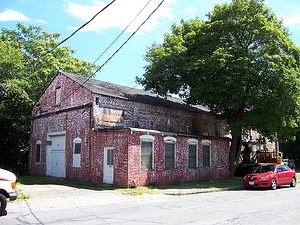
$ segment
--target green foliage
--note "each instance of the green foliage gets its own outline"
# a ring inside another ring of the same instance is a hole
[[[281,143],[280,146],[280,151],[284,152],[283,153],[283,158],[285,159],[289,159],[294,160],[297,170],[299,169],[300,165],[300,131],[298,131],[295,136],[295,138],[294,140],[290,140],[284,143]]]
[[[135,180],[132,180],[128,183],[128,187],[131,188],[136,188],[138,185]]]
[[[137,78],[138,82],[143,85],[146,90],[150,90],[164,96],[171,94],[177,94],[191,104],[201,104],[207,106],[216,117],[227,122],[228,128],[234,136],[240,137],[242,130],[253,129],[268,137],[277,133],[280,139],[291,138],[286,136],[297,127],[299,114],[299,79],[300,51],[298,47],[294,45],[289,36],[288,30],[270,9],[266,7],[262,0],[233,0],[230,4],[216,5],[213,11],[207,14],[208,20],[204,21],[197,18],[189,21],[182,20],[179,25],[174,24],[166,35],[163,44],[153,44],[146,53],[145,59],[149,64],[145,66],[146,71],[142,78]],[[238,139],[231,149],[231,168],[237,163],[240,147]]]
[[[0,35],[0,83],[7,91],[0,90],[0,139],[1,143],[0,150],[1,155],[0,160],[0,167],[12,170],[17,173],[24,173],[28,169],[27,165],[30,128],[31,110],[33,105],[37,100],[52,80],[57,72],[59,70],[84,76],[89,76],[93,75],[93,71],[100,67],[78,59],[70,55],[76,51],[66,46],[59,46],[46,55],[44,55],[57,45],[60,34],[56,33],[50,34],[42,30],[42,27],[31,25],[27,27],[20,23],[16,24],[17,30],[13,30],[2,28]]]

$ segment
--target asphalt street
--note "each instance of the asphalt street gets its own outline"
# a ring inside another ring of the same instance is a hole
[[[300,205],[298,201],[300,194],[300,187],[293,188],[287,187],[281,187],[274,191],[268,190],[234,190],[183,195],[147,194],[136,196],[124,195],[121,191],[93,190],[66,186],[54,185],[22,185],[20,188],[23,192],[30,195],[30,199],[24,200],[19,200],[8,204],[7,209],[7,215],[0,217],[0,224],[7,224],[11,225],[20,224],[90,224],[184,224],[290,224],[300,224]]]

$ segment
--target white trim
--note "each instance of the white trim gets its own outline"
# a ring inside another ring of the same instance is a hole
[[[140,138],[140,147],[141,145],[140,150],[140,169],[142,170],[149,169],[147,168],[143,168],[141,167],[142,157],[142,142],[151,142],[152,144],[152,155],[151,170],[155,169],[154,168],[154,143],[155,137],[150,135],[141,135]]]
[[[66,133],[66,131],[59,131],[55,132],[47,133],[48,136],[54,136],[65,135]]]
[[[79,138],[75,138],[73,141],[73,143],[81,143],[81,139]]]
[[[212,155],[211,142],[210,140],[203,140],[202,143],[202,155],[203,153],[203,146],[209,146],[209,165],[210,163],[209,167],[207,166],[205,167],[210,168],[212,167],[212,163],[211,159]],[[202,165],[203,167],[203,163],[202,161]],[[203,155],[202,156],[203,158]]]
[[[35,152],[36,150],[35,154],[35,164],[41,164],[42,159],[41,158],[41,154],[42,148],[41,143],[42,145],[42,141],[38,140],[36,143],[35,148]],[[36,160],[37,159],[36,155],[37,157],[37,145],[39,145],[39,161]]]
[[[190,138],[192,139],[188,139],[188,152],[189,150],[189,145],[196,145],[196,168],[200,167],[199,166],[198,155],[198,140],[196,139]],[[190,168],[189,165],[189,151],[188,154],[188,163],[187,168],[191,169],[195,169],[194,168]]]
[[[73,167],[81,167],[81,150],[82,146],[80,145],[80,154],[75,154],[75,144],[76,144],[80,143],[81,144],[81,140],[80,138],[75,138],[73,141]]]
[[[198,145],[198,140],[196,139],[191,138],[189,139],[188,140],[188,144],[194,144]]]
[[[146,141],[150,142],[154,142],[155,138],[154,136],[148,135],[141,135],[140,138],[141,141],[148,142]]]
[[[164,146],[167,142],[167,144],[174,144],[174,168],[167,168],[165,167],[166,163],[164,162],[164,169],[170,170],[175,169],[176,169],[176,165],[177,167],[176,162],[176,138],[172,137],[165,137],[164,140]],[[164,147],[164,160],[165,162],[165,145]]]
[[[177,138],[171,137],[165,137],[164,140],[165,143],[174,143],[175,144],[177,140],[175,139]]]
[[[211,141],[209,140],[203,140],[202,143],[202,145],[211,145]]]
[[[113,184],[114,178],[114,165],[112,165],[108,166],[107,163],[107,150],[113,150],[114,152],[114,147],[104,147],[104,151],[103,168],[103,183],[112,184]],[[114,158],[114,155],[113,156]]]

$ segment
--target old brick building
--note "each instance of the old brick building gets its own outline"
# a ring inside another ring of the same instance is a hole
[[[35,175],[65,177],[71,179],[113,184],[117,186],[127,186],[129,182],[133,180],[140,185],[147,185],[154,180],[158,184],[182,183],[193,181],[227,178],[229,174],[229,147],[230,139],[226,138],[224,124],[217,121],[209,114],[206,108],[199,106],[188,106],[179,98],[173,98],[164,99],[148,92],[66,73],[58,72],[54,79],[34,106],[32,112],[31,146],[30,157],[30,174]]]

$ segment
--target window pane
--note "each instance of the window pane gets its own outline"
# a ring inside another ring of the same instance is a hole
[[[75,143],[74,150],[74,154],[81,154],[81,143]]]
[[[107,152],[107,165],[114,165],[114,150],[112,149],[108,149]]]
[[[189,168],[195,168],[197,167],[196,162],[197,162],[196,155],[196,145],[189,145]]]
[[[172,143],[165,143],[165,168],[167,169],[171,169],[175,168],[175,145]]]
[[[210,145],[203,145],[203,167],[208,167],[212,166],[210,164]]]
[[[39,145],[38,143],[36,146],[36,162],[39,163],[40,161],[41,147],[40,143]]]
[[[152,155],[153,143],[151,142],[142,142],[141,145],[141,168],[153,169],[152,168]]]

